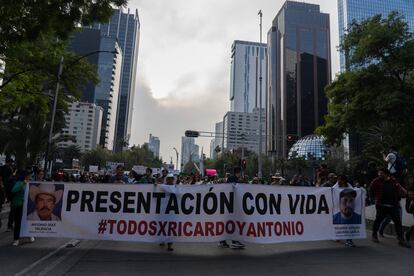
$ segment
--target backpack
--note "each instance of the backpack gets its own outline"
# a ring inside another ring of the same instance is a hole
[[[396,157],[396,160],[392,165],[393,168],[395,168],[397,175],[403,175],[407,169],[408,165],[406,159],[399,154],[395,152],[394,153]]]

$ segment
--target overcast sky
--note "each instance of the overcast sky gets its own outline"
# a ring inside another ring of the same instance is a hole
[[[257,14],[261,8],[263,15],[263,42],[266,43],[266,35],[274,18],[284,2],[279,0],[152,0],[130,0],[129,7],[138,9],[141,23],[141,30],[135,99],[134,98],[131,145],[147,143],[150,132],[161,139],[161,155],[164,161],[169,163],[172,156],[175,164],[174,146],[181,152],[181,137],[187,129],[214,131],[215,123],[221,121],[224,115],[229,109],[230,69],[230,49],[234,40],[259,41],[259,18]],[[320,4],[322,12],[330,13],[332,65],[334,74],[339,71],[339,56],[336,49],[338,43],[337,0],[308,0],[305,2]],[[210,138],[197,138],[195,142],[204,148],[204,153],[209,154]]]

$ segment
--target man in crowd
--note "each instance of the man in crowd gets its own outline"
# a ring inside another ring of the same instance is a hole
[[[379,228],[382,221],[388,216],[390,216],[395,225],[398,239],[398,245],[409,248],[410,246],[404,239],[403,235],[401,218],[400,217],[398,207],[399,209],[399,198],[402,194],[406,194],[406,190],[392,177],[391,178],[390,173],[387,169],[383,168],[378,171],[378,177],[373,180],[371,184],[370,192],[372,197],[375,198],[376,214],[376,218],[373,227],[372,240],[377,243],[379,242],[377,234]]]
[[[120,164],[116,166],[116,174],[112,176],[111,181],[111,183],[122,183],[124,184],[128,183],[128,178],[124,173],[124,166]]]
[[[336,184],[337,178],[336,174],[331,172],[331,173],[328,174],[328,180],[320,185],[323,187],[332,187]]]
[[[147,167],[149,168],[146,168],[146,172],[145,174],[141,179],[140,183],[147,184],[155,184],[155,180],[152,175],[153,172],[151,168]]]
[[[35,177],[35,179],[33,180],[38,181],[45,181],[45,175],[43,170],[39,169],[36,174]]]
[[[227,179],[227,183],[240,183],[241,173],[241,168],[239,167],[235,167],[233,170],[233,174],[228,177]],[[245,247],[245,245],[238,241],[232,240],[230,247],[234,249],[241,249]],[[219,242],[219,247],[224,248],[228,248],[229,246],[225,240]]]

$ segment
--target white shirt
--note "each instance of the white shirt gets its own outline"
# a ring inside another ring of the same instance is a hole
[[[397,158],[396,157],[395,153],[391,152],[386,156],[385,160],[388,164],[388,171],[392,174],[393,174],[397,172],[395,166],[396,168],[396,164],[395,163]]]

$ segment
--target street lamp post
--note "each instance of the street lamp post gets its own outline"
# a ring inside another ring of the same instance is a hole
[[[64,62],[64,58],[65,57],[61,56],[58,72],[57,78],[57,82],[55,92],[52,112],[51,117],[51,123],[49,133],[48,141],[45,154],[45,158],[44,171],[50,175],[51,175],[51,172],[52,166],[50,166],[48,171],[48,157],[50,149],[52,142],[55,118],[57,106],[58,96],[60,88],[60,82],[63,71]],[[103,52],[116,54],[119,53],[115,50],[116,51],[112,51],[98,50],[100,51],[95,51],[91,52],[79,57],[68,64],[68,68],[69,67],[80,60],[91,55],[98,53],[103,53]]]
[[[48,141],[45,156],[45,160],[44,171],[46,176],[47,172],[50,176],[51,174],[51,170],[52,166],[50,166],[49,170],[47,170],[48,166],[48,156],[50,149],[50,145],[51,147],[53,133],[55,116],[56,112],[58,97],[58,95],[60,87],[60,81],[63,70],[64,57],[62,55],[61,57],[58,72],[57,79],[57,83],[54,98],[50,127]]]
[[[174,147],[173,149],[176,153],[176,160],[177,168],[176,169],[178,170],[179,165],[178,161],[179,163],[179,155],[178,150]]]
[[[262,47],[261,49],[262,43],[262,17],[263,15],[261,9],[258,14],[260,18],[260,37],[259,58],[259,146],[258,167],[258,177],[262,179],[262,157],[261,159],[262,151],[262,54]]]

